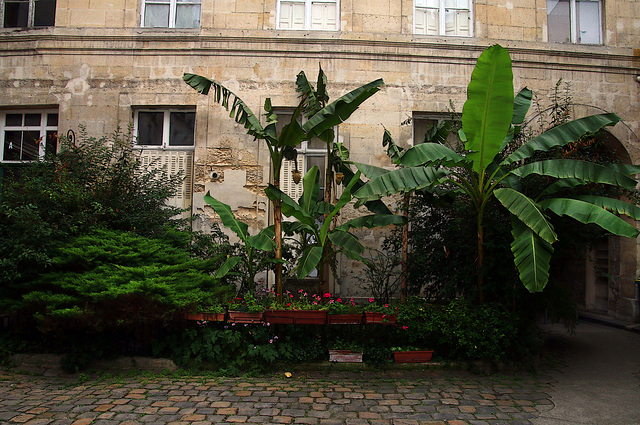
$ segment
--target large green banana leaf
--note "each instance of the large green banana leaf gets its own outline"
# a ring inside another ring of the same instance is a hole
[[[591,203],[614,213],[627,215],[627,216],[636,220],[640,220],[640,207],[620,200],[601,196],[589,195],[580,195],[575,197],[576,199]]]
[[[326,240],[327,234],[329,231],[333,217],[348,203],[352,200],[352,195],[351,190],[355,183],[360,177],[360,172],[357,172],[352,180],[345,188],[343,192],[335,205],[333,210],[329,214],[325,215],[323,224],[319,232],[319,240],[318,242],[322,245],[324,245]]]
[[[379,199],[370,201],[364,203],[364,206],[371,212],[375,214],[392,214],[391,210]],[[344,173],[343,185],[348,185],[355,174],[347,165],[343,163],[339,170]],[[365,185],[365,183],[359,178],[353,186],[352,191],[353,193]]]
[[[374,166],[369,164],[359,163],[353,163],[359,171],[365,176],[370,179],[378,177],[391,171],[382,167]]]
[[[636,228],[610,212],[600,207],[581,200],[566,198],[553,198],[541,201],[537,204],[543,209],[547,209],[560,216],[566,215],[584,224],[594,224],[615,235],[633,238],[637,237],[639,232]]]
[[[409,167],[394,170],[372,179],[353,195],[359,199],[356,205],[360,205],[366,201],[374,200],[400,192],[409,192],[421,189],[440,182],[441,179],[449,174],[448,170],[443,170],[432,167]]]
[[[637,181],[606,166],[581,160],[559,159],[552,159],[543,161],[533,162],[522,166],[511,171],[511,173],[523,178],[533,174],[553,177],[563,179],[567,178],[576,179],[597,183],[615,185],[631,189],[636,187]]]
[[[299,202],[301,207],[308,215],[312,212],[320,194],[319,181],[319,168],[316,166],[312,166],[303,177],[303,193]]]
[[[224,226],[227,227],[235,233],[242,241],[246,242],[248,235],[248,225],[245,223],[236,219],[232,212],[230,207],[214,198],[213,198],[208,191],[204,197],[204,201],[211,206],[220,217]]]
[[[309,226],[313,227],[316,219],[306,211],[296,202],[278,188],[271,184],[265,189],[265,193],[270,200],[277,200],[281,201],[281,213],[287,217],[294,217],[301,222]]]
[[[510,56],[507,50],[498,45],[494,45],[484,51],[478,59],[468,86],[467,99],[463,107],[462,118],[462,127],[467,139],[465,146],[470,152],[466,158],[473,163],[473,169],[480,175],[491,164],[509,130],[513,116],[513,106],[514,98],[513,79]]]
[[[393,163],[397,165],[401,165],[401,158],[403,154],[403,149],[396,144],[390,132],[384,127],[383,139],[382,144],[383,148],[387,147],[387,154]]]
[[[328,237],[333,245],[340,247],[345,254],[350,258],[355,259],[360,259],[360,254],[364,253],[364,246],[359,242],[358,238],[353,235],[347,231],[337,230],[334,229],[333,231],[329,232]]]
[[[318,265],[322,257],[323,248],[316,245],[307,247],[298,262],[296,273],[296,277],[299,279],[302,279],[309,275]]]
[[[621,119],[613,113],[594,115],[571,121],[553,128],[532,139],[508,156],[501,164],[510,164],[520,160],[528,158],[536,152],[543,151],[547,151],[552,148],[562,146],[578,140],[585,135],[595,133],[606,126],[611,126],[616,124]]]
[[[524,122],[525,117],[529,110],[531,103],[533,95],[532,91],[525,86],[514,98],[514,107],[513,116],[511,124],[515,127],[520,127]]]
[[[551,244],[557,240],[557,236],[552,226],[547,220],[542,212],[535,203],[535,202],[520,192],[514,190],[509,188],[499,188],[494,191],[495,196],[507,209],[513,215],[517,217],[519,221],[523,223],[530,228],[543,239]]]
[[[463,166],[467,167],[470,161],[455,152],[449,148],[443,145],[435,143],[421,143],[406,150],[402,157],[402,165],[405,167],[413,167],[425,165],[429,166],[437,163],[441,165],[452,167],[457,166]]]
[[[589,184],[589,182],[579,179],[569,178],[566,178],[555,181],[544,189],[537,198],[542,198],[553,194],[566,189],[571,189],[578,186]]]
[[[329,104],[312,116],[302,127],[306,133],[319,136],[324,132],[345,121],[352,113],[356,111],[361,104],[379,90],[379,87],[383,85],[383,79],[377,79],[354,90],[342,96]]]
[[[264,251],[273,251],[276,247],[276,245],[272,238],[265,232],[259,232],[258,234],[247,237],[245,242],[254,248]]]
[[[542,291],[548,282],[550,263],[553,252],[553,248],[551,244],[539,237],[533,230],[512,215],[512,233],[514,240],[511,245],[511,249],[514,256],[514,261],[519,273],[520,279],[526,288],[531,292],[538,292]]]
[[[259,120],[247,105],[236,95],[218,82],[196,74],[185,73],[182,78],[186,83],[200,93],[206,95],[209,93],[211,87],[214,87],[214,100],[219,103],[228,110],[230,109],[230,117],[234,118],[236,122],[243,125],[249,134],[259,139],[269,138]],[[229,107],[229,99],[233,96],[231,110]]]
[[[227,259],[220,267],[217,271],[215,275],[216,278],[221,278],[227,275],[236,265],[242,261],[241,257],[235,256],[234,256],[227,258]]]

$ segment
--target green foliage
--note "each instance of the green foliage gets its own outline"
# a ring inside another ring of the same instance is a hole
[[[419,299],[412,299],[401,307],[397,323],[402,327],[404,344],[433,349],[438,357],[453,360],[469,360],[482,359],[497,362],[503,360],[522,360],[517,357],[526,347],[520,344],[521,333],[530,331],[527,327],[519,328],[520,323],[517,317],[499,307],[487,305],[473,306],[462,300],[454,300],[444,305],[428,304]]]
[[[205,260],[191,257],[186,247],[190,241],[189,233],[175,233],[159,238],[148,238],[128,232],[108,230],[95,230],[86,235],[77,237],[57,250],[57,254],[52,260],[51,270],[22,287],[25,292],[20,307],[35,312],[44,322],[78,318],[86,318],[88,327],[108,324],[115,325],[133,324],[162,317],[167,318],[178,311],[198,305],[219,303],[229,292],[229,288],[221,286],[218,280],[210,274],[220,264],[221,258]],[[137,306],[129,303],[142,302]]]
[[[0,281],[11,282],[30,279],[40,274],[50,263],[55,247],[69,238],[81,234],[94,227],[99,226],[120,230],[132,230],[145,235],[159,234],[168,225],[175,225],[178,209],[164,206],[166,199],[174,194],[183,176],[169,177],[161,171],[151,171],[140,169],[136,152],[131,149],[131,133],[123,134],[119,129],[111,136],[98,139],[88,137],[83,131],[76,145],[62,138],[60,152],[41,161],[24,164],[19,167],[5,168],[0,209]]]

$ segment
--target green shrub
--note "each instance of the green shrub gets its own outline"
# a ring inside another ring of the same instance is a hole
[[[135,151],[131,149],[131,131],[124,135],[119,129],[109,137],[90,138],[83,132],[76,144],[63,139],[59,153],[37,162],[23,164],[18,167],[4,167],[3,183],[0,207],[0,280],[8,284],[32,279],[49,266],[53,252],[58,245],[70,237],[85,233],[93,227],[105,227],[111,229],[133,231],[146,235],[160,234],[168,226],[177,225],[176,215],[180,209],[165,206],[166,199],[174,194],[183,176],[170,177],[161,171],[152,171],[141,168]]]

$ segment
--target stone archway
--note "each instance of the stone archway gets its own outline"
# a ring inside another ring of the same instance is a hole
[[[640,310],[638,304],[638,289],[636,284],[637,256],[637,240],[615,236],[608,236],[597,240],[590,251],[582,258],[578,258],[572,268],[577,272],[582,267],[584,271],[582,282],[576,281],[576,294],[578,306],[585,311],[602,315],[629,322],[640,322]],[[602,134],[605,149],[609,150],[615,159],[622,163],[631,164],[631,159],[626,149],[618,139],[607,131]],[[629,219],[630,224],[634,222]]]

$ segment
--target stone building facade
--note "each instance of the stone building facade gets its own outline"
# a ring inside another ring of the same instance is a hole
[[[259,115],[267,96],[277,108],[289,108],[298,104],[294,84],[297,73],[303,70],[314,80],[320,64],[329,78],[329,91],[333,99],[367,82],[383,77],[386,85],[338,129],[338,138],[350,149],[352,160],[379,165],[389,165],[381,145],[383,125],[404,145],[413,144],[414,130],[399,124],[412,116],[415,125],[449,111],[450,101],[461,111],[474,62],[485,47],[497,43],[509,48],[513,60],[515,89],[527,86],[543,98],[560,78],[571,84],[576,116],[599,112],[595,107],[618,113],[625,122],[612,129],[622,159],[636,164],[640,159],[640,2],[631,0],[0,0],[0,160],[5,163],[33,159],[44,151],[44,143],[37,145],[26,139],[40,132],[40,137],[84,126],[89,135],[100,136],[113,132],[118,125],[132,122],[142,155],[147,162],[157,158],[174,170],[183,170],[187,176],[182,193],[174,201],[202,217],[193,225],[205,229],[213,211],[204,206],[203,195],[208,191],[227,204],[255,230],[270,222],[270,211],[262,190],[270,175],[267,146],[246,134],[211,97],[198,95],[181,80],[185,71],[215,78],[236,93]],[[616,317],[638,320],[637,241],[615,239],[606,245],[604,262],[616,276],[597,283],[591,264],[583,264],[581,304]],[[344,286],[335,290],[346,294],[356,287],[349,279],[351,264],[342,263]],[[373,244],[374,233],[359,234]],[[313,162],[312,148],[307,155]]]

